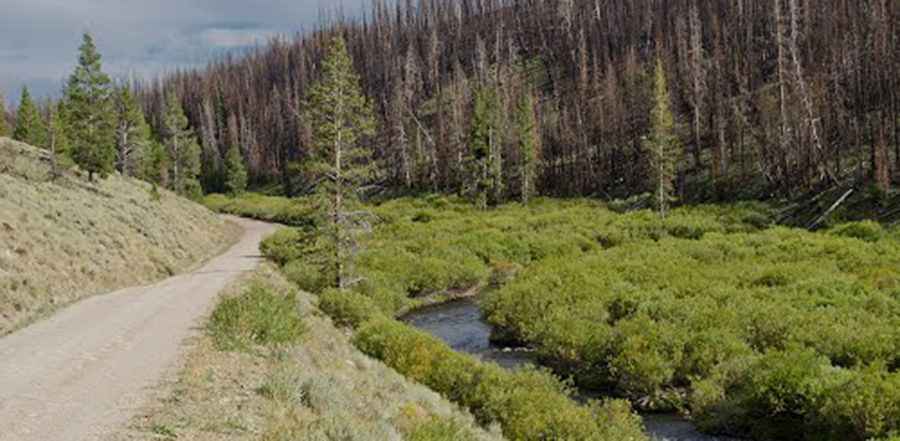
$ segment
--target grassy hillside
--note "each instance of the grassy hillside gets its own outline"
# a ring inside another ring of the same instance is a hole
[[[502,435],[478,427],[472,417],[425,387],[409,381],[381,363],[364,355],[354,348],[346,334],[334,326],[314,305],[315,296],[297,290],[270,264],[227,291],[212,315],[207,332],[192,342],[183,368],[172,380],[160,388],[158,400],[145,408],[126,430],[109,438],[116,441],[175,439],[228,441],[257,440],[351,440],[473,441],[503,440]],[[267,318],[261,321],[253,320],[256,316]]]
[[[163,191],[154,198],[148,184],[116,176],[92,184],[73,170],[54,180],[50,180],[50,165],[45,151],[0,137],[0,335],[5,334],[58,307],[87,296],[129,286],[147,283],[187,270],[226,247],[238,236],[237,227],[226,222],[201,206]]]

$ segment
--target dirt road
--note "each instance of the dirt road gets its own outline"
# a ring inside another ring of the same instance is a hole
[[[99,439],[110,431],[125,424],[147,395],[148,391],[177,360],[183,340],[196,330],[199,318],[207,312],[219,292],[242,273],[254,269],[260,262],[258,246],[262,238],[277,227],[268,224],[246,220],[235,220],[246,229],[238,244],[196,271],[168,279],[152,286],[129,288],[110,294],[89,298],[63,310],[46,320],[0,339],[0,441],[74,441]]]

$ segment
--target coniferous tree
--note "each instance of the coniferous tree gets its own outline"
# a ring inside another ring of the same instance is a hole
[[[152,139],[148,143],[144,154],[141,159],[140,178],[145,181],[152,183],[155,186],[160,186],[167,187],[169,184],[169,159],[166,150],[162,144]]]
[[[314,177],[324,216],[323,224],[328,242],[329,266],[333,269],[336,287],[345,288],[349,283],[346,270],[352,255],[355,232],[353,225],[356,220],[354,214],[364,185],[372,176],[375,168],[371,150],[362,144],[363,139],[375,134],[375,122],[372,108],[361,90],[359,78],[355,71],[343,37],[335,37],[323,62],[321,79],[311,87],[306,104],[307,112],[306,119],[312,128],[313,148],[308,169]]]
[[[0,137],[5,137],[9,135],[9,131],[7,123],[6,103],[5,98],[2,92],[0,92]]]
[[[66,105],[64,101],[52,102],[48,100],[47,107],[48,111],[47,122],[47,147],[53,151],[55,161],[62,167],[72,163],[71,155],[70,122]]]
[[[200,171],[200,148],[193,131],[190,127],[177,93],[170,91],[167,95],[165,110],[162,125],[164,142],[168,156],[169,174],[170,180],[169,187],[178,194],[186,197],[197,198],[202,194],[198,178]]]
[[[47,147],[50,152],[51,172],[51,179],[55,180],[61,173],[61,160],[68,151],[68,144],[66,136],[66,130],[64,106],[60,103],[51,103],[48,104],[47,137]]]
[[[145,119],[144,114],[129,88],[121,87],[116,92],[114,107],[116,119],[116,168],[123,176],[135,176],[139,174],[141,161],[150,142],[151,134],[150,128]]]
[[[28,87],[23,87],[19,106],[16,117],[16,126],[13,134],[13,138],[18,141],[37,147],[45,147],[46,141],[46,129],[39,111],[29,92]]]
[[[83,37],[83,42],[79,49],[78,65],[69,79],[65,89],[66,109],[71,123],[70,138],[72,146],[72,157],[78,165],[89,173],[89,179],[93,180],[93,175],[98,174],[104,177],[114,170],[115,156],[114,130],[113,93],[110,77],[102,71],[101,56],[98,52],[91,35],[86,33]]]
[[[521,201],[526,204],[535,191],[535,182],[538,171],[538,162],[540,139],[535,114],[534,97],[531,91],[527,91],[521,97],[517,107],[516,121],[520,166],[519,164],[520,192]]]
[[[498,147],[497,137],[498,133],[497,115],[498,99],[496,91],[493,87],[483,86],[476,92],[472,120],[472,126],[469,141],[469,151],[467,160],[469,168],[468,192],[472,197],[477,207],[481,209],[486,209],[490,199],[496,190],[497,180],[495,168],[496,154]]]
[[[246,190],[248,177],[246,168],[240,151],[237,144],[233,144],[229,149],[226,155],[225,167],[226,171],[226,177],[225,186],[227,191],[234,195],[241,194]]]
[[[665,217],[672,199],[673,182],[678,164],[683,152],[682,147],[675,130],[675,119],[671,109],[671,101],[665,69],[661,58],[657,58],[655,80],[655,104],[651,114],[651,130],[649,136],[644,139],[644,147],[649,159],[651,183],[654,189],[654,199],[656,207],[661,217]]]

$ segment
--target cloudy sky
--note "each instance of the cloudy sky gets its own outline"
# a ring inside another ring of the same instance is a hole
[[[345,12],[351,13],[367,0],[0,0],[0,88],[11,102],[16,100],[23,85],[28,85],[37,96],[58,95],[63,81],[74,65],[82,32],[92,32],[103,57],[106,71],[116,77],[127,77],[131,71],[146,78],[179,66],[201,65],[222,52],[250,47],[276,34],[292,34],[315,25],[321,8],[332,9],[342,5]]]

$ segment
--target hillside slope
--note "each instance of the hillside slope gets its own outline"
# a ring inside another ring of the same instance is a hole
[[[115,175],[101,182],[91,183],[71,171],[51,182],[49,162],[46,153],[33,147],[0,137],[0,335],[6,334],[55,308],[87,296],[123,287],[146,283],[187,270],[215,254],[236,239],[238,229],[201,206],[161,190],[158,200],[151,195],[149,184]]]

